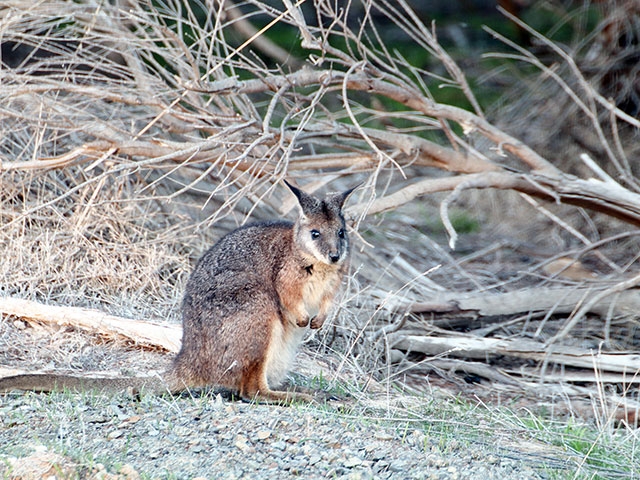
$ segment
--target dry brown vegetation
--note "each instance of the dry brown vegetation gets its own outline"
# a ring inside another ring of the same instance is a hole
[[[278,182],[293,177],[309,191],[364,183],[350,209],[355,249],[353,272],[333,324],[311,339],[319,351],[335,351],[357,376],[424,390],[447,379],[446,388],[471,390],[480,396],[525,394],[541,402],[559,398],[597,403],[585,411],[602,419],[635,422],[640,368],[638,322],[640,191],[637,176],[637,111],[633,113],[634,89],[622,101],[611,94],[607,71],[621,64],[593,61],[613,57],[607,47],[620,44],[613,27],[627,34],[630,49],[638,50],[638,12],[620,27],[608,11],[600,29],[573,50],[557,45],[512,17],[545,50],[544,60],[504,38],[506,52],[492,55],[512,65],[533,67],[539,71],[512,89],[520,95],[490,115],[483,111],[462,69],[439,43],[436,29],[416,16],[405,2],[366,1],[335,10],[333,2],[318,0],[302,9],[287,0],[278,8],[252,0],[239,7],[213,1],[188,7],[181,2],[38,2],[11,0],[1,6],[2,60],[0,99],[0,232],[2,295],[57,305],[89,307],[126,317],[177,322],[181,291],[194,260],[217,236],[250,218],[285,216],[294,205]],[[4,309],[2,361],[7,367],[38,364],[28,344],[16,349],[16,317],[29,317]],[[375,19],[381,17],[427,53],[429,68],[416,67],[382,39]],[[272,43],[264,33],[275,28],[297,32],[296,55]],[[458,89],[469,108],[437,102],[432,93],[441,88]],[[455,233],[467,218],[482,226],[470,235]],[[48,366],[77,367],[71,352]],[[601,70],[588,72],[579,61],[586,58]]]

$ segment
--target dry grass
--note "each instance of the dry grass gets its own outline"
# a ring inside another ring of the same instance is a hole
[[[168,215],[152,202],[138,202],[130,198],[131,181],[126,177],[108,180],[111,185],[98,188],[87,186],[78,190],[77,194],[27,217],[23,217],[3,229],[2,247],[8,253],[2,262],[3,294],[49,301],[62,304],[97,307],[132,316],[167,318],[167,312],[176,311],[180,300],[180,287],[190,269],[190,254],[199,249],[201,240],[192,234],[184,233],[186,219]],[[18,179],[16,175],[4,175],[3,180],[3,210],[12,214],[30,204],[37,205],[57,195],[51,191],[52,183],[66,182],[73,186],[75,182],[73,176],[63,171],[40,174],[34,178]]]

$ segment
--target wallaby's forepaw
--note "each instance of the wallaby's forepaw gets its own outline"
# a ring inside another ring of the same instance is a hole
[[[317,329],[321,328],[326,318],[327,317],[318,315],[311,320],[310,324],[310,328],[313,329]]]
[[[303,328],[309,325],[309,316],[307,315],[303,315],[303,316],[298,318],[296,322],[296,325],[299,327]]]

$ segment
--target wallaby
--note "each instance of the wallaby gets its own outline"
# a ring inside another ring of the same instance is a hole
[[[289,371],[297,349],[308,329],[318,329],[323,325],[348,266],[349,256],[349,242],[342,210],[344,203],[354,189],[320,198],[308,194],[285,181],[298,200],[299,214],[296,222],[278,221],[255,223],[238,228],[222,238],[201,257],[187,283],[182,306],[183,331],[182,346],[170,369],[161,377],[97,378],[50,374],[23,374],[0,379],[0,391],[21,390],[47,391],[64,389],[81,390],[93,389],[114,391],[127,389],[174,393],[190,388],[209,386],[220,386],[235,391],[244,399],[277,402],[296,400],[312,401],[313,397],[307,393],[276,390]]]

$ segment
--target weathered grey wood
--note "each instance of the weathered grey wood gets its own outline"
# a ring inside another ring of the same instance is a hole
[[[180,325],[160,324],[148,321],[135,320],[109,315],[97,310],[76,307],[56,306],[47,305],[32,301],[8,297],[0,297],[0,314],[14,316],[29,322],[34,321],[45,324],[67,326],[71,326],[83,330],[108,336],[123,336],[145,346],[164,349],[171,352],[177,352],[181,344],[182,329]]]
[[[531,359],[568,366],[603,371],[624,373],[630,376],[640,375],[640,353],[601,353],[591,350],[562,346],[557,344],[547,348],[541,343],[521,338],[514,339],[487,338],[464,336],[437,337],[426,335],[406,335],[400,331],[389,335],[389,343],[392,348],[400,350],[418,352],[433,356],[444,355],[459,358],[487,360],[497,356],[509,356],[524,359]]]
[[[394,309],[414,313],[433,313],[437,314],[456,313],[487,317],[511,315],[530,312],[552,312],[558,314],[568,314],[594,295],[606,289],[609,285],[604,286],[597,284],[592,287],[548,288],[530,288],[503,293],[471,292],[457,292],[437,293],[427,302],[410,302],[403,300],[397,302],[393,305]],[[604,298],[591,307],[590,312],[600,315],[606,315],[610,312],[616,315],[634,315],[640,313],[640,290],[630,289]]]

